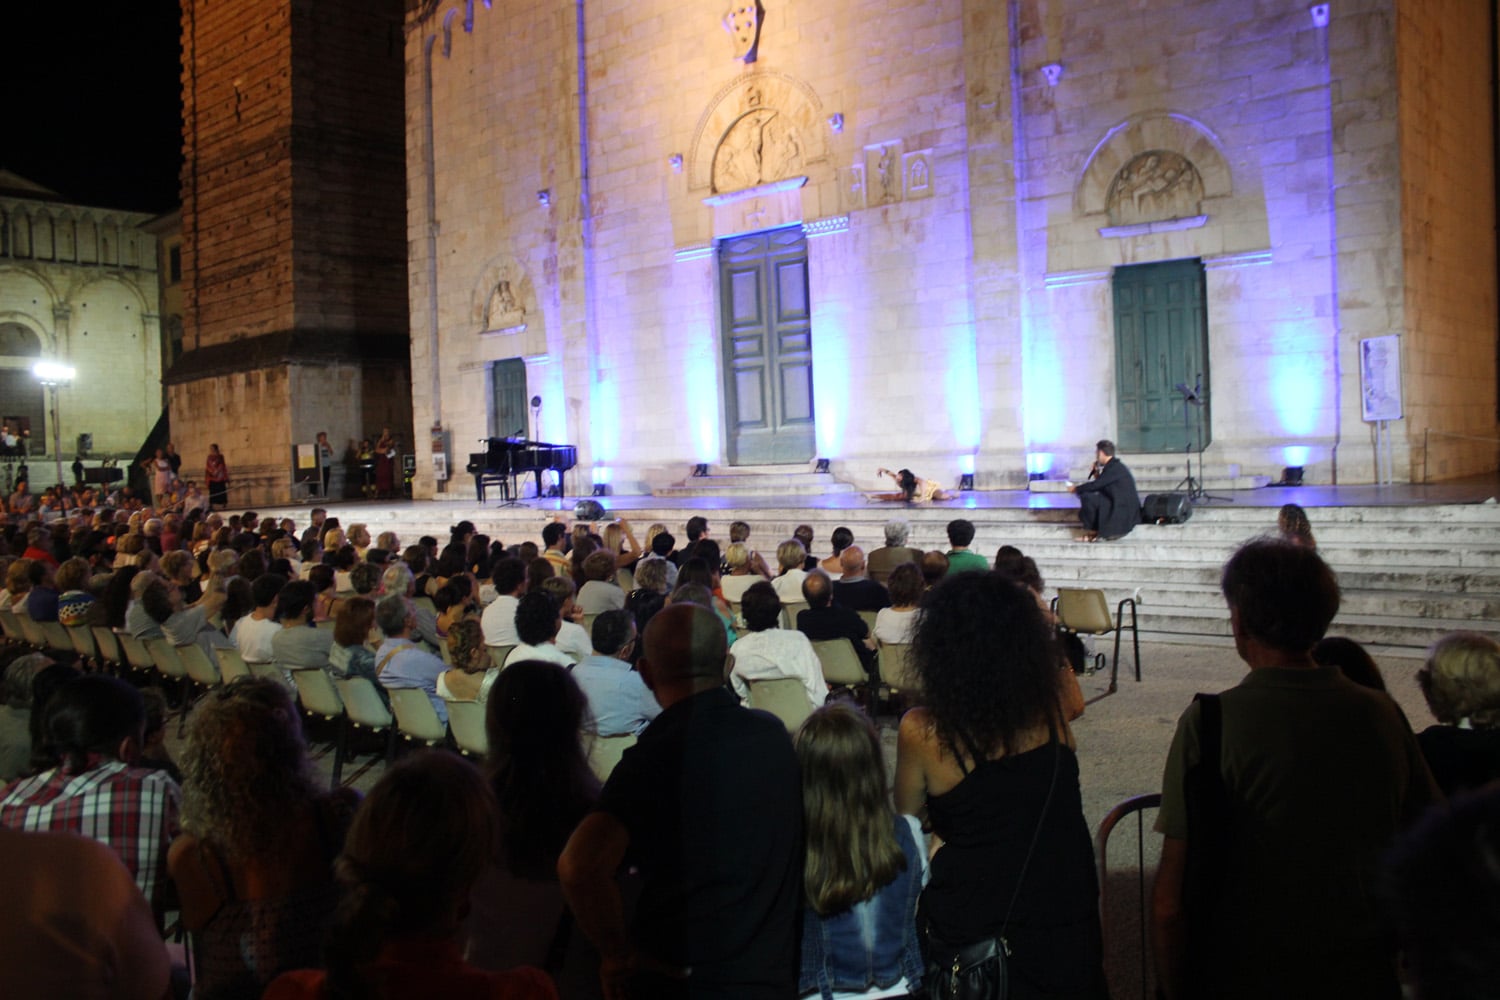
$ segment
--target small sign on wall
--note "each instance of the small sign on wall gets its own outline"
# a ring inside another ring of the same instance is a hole
[[[445,481],[448,477],[448,466],[446,453],[441,452],[437,452],[432,455],[434,478],[439,481]]]
[[[1360,340],[1360,370],[1362,418],[1366,423],[1402,419],[1401,375],[1399,335],[1382,336]]]

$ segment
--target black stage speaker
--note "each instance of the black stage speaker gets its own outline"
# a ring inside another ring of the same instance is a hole
[[[1148,495],[1144,501],[1142,511],[1142,523],[1163,524],[1182,524],[1192,517],[1192,507],[1190,497],[1184,493],[1162,493]]]

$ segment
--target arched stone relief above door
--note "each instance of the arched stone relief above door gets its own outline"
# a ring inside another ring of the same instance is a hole
[[[809,86],[779,73],[759,72],[743,76],[721,90],[708,105],[697,126],[690,150],[688,179],[689,189],[715,195],[732,193],[799,176],[823,175],[828,154],[820,103]]]
[[[1082,216],[1103,216],[1101,234],[1112,235],[1108,230],[1172,223],[1202,224],[1208,213],[1207,202],[1232,195],[1232,175],[1218,139],[1202,124],[1181,114],[1159,113],[1125,121],[1111,130],[1094,149],[1075,189],[1075,210]]]

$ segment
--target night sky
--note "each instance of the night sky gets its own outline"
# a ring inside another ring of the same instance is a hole
[[[160,213],[177,206],[181,160],[181,123],[179,7],[175,0],[131,0],[127,3],[88,0],[70,5],[12,4],[4,16],[6,44],[6,95],[0,123],[0,167],[61,193],[68,202]]]

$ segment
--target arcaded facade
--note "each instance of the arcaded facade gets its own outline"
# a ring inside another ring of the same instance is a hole
[[[1113,437],[1136,466],[1171,465],[1201,433],[1211,476],[1278,478],[1284,466],[1303,466],[1309,483],[1435,480],[1497,467],[1493,26],[1484,5],[1457,0],[1261,0],[1011,0],[686,2],[625,0],[573,3],[446,0],[409,11],[406,26],[407,179],[412,385],[419,495],[472,489],[460,469],[479,438],[517,433],[580,446],[570,492],[604,481],[623,493],[682,478],[694,464],[756,468],[831,459],[835,473],[872,486],[876,466],[905,465],[946,483],[969,471],[983,489],[1084,469],[1096,438]],[[437,447],[453,478],[434,477]]]

